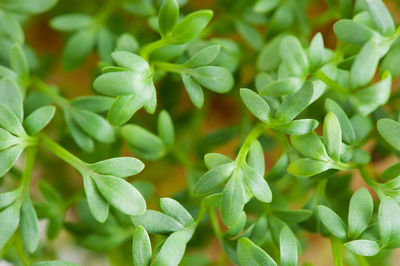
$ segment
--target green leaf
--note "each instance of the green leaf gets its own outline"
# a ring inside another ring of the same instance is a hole
[[[15,114],[19,121],[22,121],[23,117],[23,98],[20,89],[16,83],[11,80],[7,78],[3,78],[0,82],[0,104],[4,105],[5,106],[11,111]]]
[[[341,150],[342,140],[342,135],[339,121],[338,120],[334,113],[330,112],[329,111],[325,118],[324,122],[323,133],[323,138],[326,149],[327,152],[332,159],[336,161],[340,161]]]
[[[17,160],[22,152],[23,152],[24,148],[22,145],[15,145],[2,151],[0,151],[0,177],[1,177],[7,173],[11,168]]]
[[[261,50],[258,56],[257,61],[257,67],[262,71],[270,72],[278,67],[281,61],[280,54],[279,50],[281,41],[284,36],[282,35],[277,35],[279,36],[275,37],[267,42]]]
[[[259,95],[253,91],[252,91],[248,89],[240,89],[240,95],[243,101],[246,106],[250,111],[253,114],[259,119],[263,122],[267,124],[270,123],[270,109],[268,103]]]
[[[20,143],[20,140],[16,137],[12,135],[4,129],[0,128],[0,151],[1,151],[15,145]]]
[[[303,209],[273,209],[273,214],[280,219],[287,223],[297,224],[306,221],[311,217],[313,213],[311,210]]]
[[[15,44],[12,48],[10,52],[10,63],[12,70],[18,74],[18,75],[26,77],[29,73],[29,69],[27,61],[24,53],[20,45],[19,44]]]
[[[90,30],[80,30],[72,35],[68,40],[64,49],[62,56],[62,64],[65,70],[70,70],[74,69],[83,63],[92,50],[95,42],[95,37],[96,37],[94,32]]]
[[[153,261],[152,265],[157,266],[174,266],[178,265],[182,258],[185,252],[188,232],[184,231],[179,231],[175,232],[168,237],[162,246],[158,254]]]
[[[130,34],[128,33],[124,33],[120,35],[121,36],[117,39],[116,46],[116,51],[125,51],[134,53],[135,51],[136,53],[139,48],[139,44],[136,38]]]
[[[279,179],[286,175],[287,172],[286,171],[289,164],[289,159],[286,153],[283,153],[282,155],[276,163],[270,170],[267,174],[267,180],[274,181]]]
[[[21,207],[20,226],[19,225],[24,247],[28,252],[33,253],[36,249],[38,245],[39,241],[39,234],[38,219],[28,194],[24,199]]]
[[[135,231],[133,238],[132,248],[133,260],[135,266],[146,266],[150,265],[151,260],[152,256],[152,251],[151,246],[150,239],[146,231],[142,226],[138,226]]]
[[[359,141],[366,137],[371,130],[373,125],[371,119],[367,116],[362,115],[358,114],[356,114],[352,116],[350,121],[354,130],[355,135],[357,140]]]
[[[97,52],[100,57],[101,60],[105,62],[110,63],[112,62],[112,58],[111,54],[114,50],[115,46],[115,38],[112,32],[105,27],[101,27],[98,31],[97,40]]]
[[[136,125],[126,125],[121,128],[121,132],[122,136],[128,143],[131,151],[146,159],[153,160],[157,159],[163,156],[165,152],[165,148],[163,143],[161,139],[157,136],[150,132]]]
[[[254,11],[258,13],[266,13],[272,10],[279,4],[279,0],[259,0],[254,4],[253,9]]]
[[[343,110],[336,102],[330,99],[327,99],[325,103],[325,108],[329,111],[334,113],[340,124],[342,135],[343,140],[348,143],[353,143],[355,140],[355,133],[351,123],[345,112]]]
[[[397,122],[393,120],[385,118],[386,119],[380,119],[377,124],[377,128],[379,133],[391,146],[400,151],[400,134],[399,136],[400,130],[400,123]]]
[[[312,159],[327,161],[329,161],[329,157],[323,144],[319,136],[314,132],[310,132],[310,133],[303,135],[294,135],[290,137],[291,142],[295,149],[303,155]]]
[[[365,0],[366,3],[372,18],[380,31],[382,33],[385,35],[390,35],[394,33],[395,29],[394,21],[393,20],[388,10],[382,0]]]
[[[80,266],[80,264],[72,262],[71,262],[64,260],[54,260],[52,261],[46,261],[33,264],[33,266]]]
[[[369,240],[354,240],[343,244],[345,245],[346,249],[355,254],[362,256],[374,256],[379,252],[380,248],[377,242]]]
[[[243,169],[244,180],[247,185],[250,189],[256,198],[261,201],[267,203],[272,201],[272,193],[267,183],[264,178],[251,167],[247,165],[245,165]]]
[[[91,95],[93,96],[83,96],[75,98],[71,101],[71,105],[76,108],[79,109],[83,109],[94,112],[98,113],[106,111],[110,108],[113,102],[113,98],[105,96]]]
[[[39,189],[41,194],[45,200],[51,203],[61,203],[63,200],[60,194],[51,184],[46,181],[42,180],[40,180],[38,184]]]
[[[246,225],[247,219],[246,214],[243,210],[237,222],[233,225],[224,233],[224,237],[226,238],[230,238],[236,236],[243,230]]]
[[[120,126],[127,122],[135,113],[137,111],[144,106],[146,99],[143,95],[137,94],[128,95],[122,96],[117,97],[111,107],[108,114],[108,119],[112,125]]]
[[[354,106],[358,112],[364,115],[368,115],[380,106],[384,104],[389,100],[392,82],[391,76],[389,72],[385,72],[382,77],[382,80],[364,89],[357,91],[355,95],[354,102]]]
[[[158,26],[160,33],[164,39],[167,35],[177,23],[179,15],[179,6],[177,0],[164,0],[161,6],[159,11],[158,22]]]
[[[293,93],[298,90],[297,89],[301,87],[303,80],[297,77],[290,77],[282,79],[274,81],[273,81],[267,84],[260,89],[260,95],[265,96],[281,96],[288,95]]]
[[[184,229],[183,225],[173,218],[167,215],[157,211],[151,210],[147,210],[144,214],[136,216],[131,217],[132,221],[135,226],[143,226],[147,232],[151,233],[160,234],[166,234],[171,232],[178,231]]]
[[[262,249],[253,243],[250,239],[243,237],[238,240],[237,251],[239,260],[242,265],[250,265],[271,266],[275,266],[277,265],[275,261]]]
[[[232,163],[227,163],[218,166],[208,171],[199,179],[195,185],[194,189],[194,193],[199,195],[208,194],[215,190],[215,189],[226,181],[231,175],[235,168],[235,165]]]
[[[313,86],[311,82],[305,82],[301,88],[296,92],[286,97],[285,99],[279,107],[275,115],[275,120],[281,124],[285,124],[291,121],[305,109],[310,103],[313,93]]]
[[[183,226],[188,227],[194,223],[194,221],[192,217],[188,211],[177,201],[173,199],[169,198],[161,198],[160,201],[160,206],[162,211],[166,214],[170,216],[182,224]]]
[[[382,180],[390,180],[395,178],[399,176],[400,176],[400,162],[397,163],[391,166],[385,170],[384,171],[381,176]]]
[[[288,36],[283,38],[280,44],[280,55],[283,63],[289,71],[290,70],[295,76],[302,76],[307,75],[309,68],[309,64],[306,53],[297,38],[292,36]]]
[[[256,50],[260,50],[262,47],[264,41],[258,31],[251,25],[243,21],[239,20],[237,20],[236,22],[235,20],[235,25],[236,29],[240,35],[244,38],[251,47]]]
[[[114,130],[112,126],[101,116],[95,113],[85,110],[79,109],[73,110],[73,117],[76,122],[81,128],[84,132],[100,142],[109,143],[113,142],[115,139]]]
[[[143,73],[147,74],[147,76],[152,74],[152,72],[149,65],[147,61],[141,57],[133,53],[128,52],[124,51],[117,51],[112,53],[112,57],[114,60],[119,66],[127,68],[134,72]]]
[[[12,191],[0,193],[0,209],[2,209],[8,206],[14,202],[18,197],[20,192],[18,191],[20,190],[12,190]]]
[[[45,107],[38,108],[27,117],[24,120],[23,125],[26,131],[29,135],[34,135],[40,131],[49,124],[52,119],[54,116],[56,110],[54,106],[43,106]]]
[[[192,102],[197,108],[201,108],[203,106],[204,102],[204,95],[203,91],[201,87],[194,79],[189,76],[185,74],[181,74],[182,80],[188,94]]]
[[[9,108],[2,104],[0,104],[0,127],[1,127],[13,134],[17,136],[26,136],[26,134],[24,128],[23,128],[21,123],[16,116]]]
[[[225,93],[231,90],[234,84],[234,79],[231,72],[227,69],[222,67],[216,66],[203,66],[195,68],[190,71],[191,76],[199,83],[206,88],[212,91],[219,93]]]
[[[396,248],[400,246],[400,208],[398,204],[394,199],[388,197],[384,197],[381,201],[379,208],[378,215],[378,222],[379,228],[382,244],[382,246],[390,248]]]
[[[333,211],[329,208],[325,206],[319,205],[318,208],[318,214],[322,222],[331,233],[338,238],[344,241],[347,239],[347,231],[346,226],[341,218]]]
[[[101,223],[105,222],[108,216],[109,210],[109,205],[100,193],[94,182],[89,176],[83,175],[84,188],[87,201],[89,208],[90,211],[94,218]]]
[[[73,13],[69,14],[67,14],[58,16],[50,20],[50,26],[55,29],[62,31],[75,31],[80,29],[89,27],[93,22],[93,17],[85,14]]]
[[[158,120],[158,129],[159,135],[164,142],[166,144],[170,146],[174,143],[175,136],[174,127],[171,117],[167,111],[166,110],[162,110],[159,115]]]
[[[234,161],[228,157],[224,155],[217,153],[207,153],[204,157],[205,164],[208,169],[211,169],[223,164],[231,163]]]
[[[265,174],[265,161],[263,148],[261,144],[258,140],[254,140],[250,146],[249,152],[248,155],[248,165],[250,166],[263,178]]]
[[[311,41],[308,51],[308,58],[310,63],[310,67],[313,71],[314,70],[318,69],[322,64],[325,58],[325,51],[323,37],[322,35],[319,31],[318,33],[314,35],[313,39]]]
[[[297,264],[298,257],[297,250],[297,240],[295,236],[288,226],[286,226],[281,229],[279,236],[280,256],[281,265],[284,266],[296,266]]]
[[[296,160],[292,162],[291,162],[287,170],[289,173],[295,176],[305,176],[303,177],[312,176],[321,173],[331,168],[331,163],[323,161],[305,158],[303,159]]]
[[[0,250],[2,250],[5,245],[12,236],[17,229],[19,224],[20,216],[20,206],[18,203],[14,203],[0,212]]]
[[[380,59],[380,53],[378,45],[376,44],[374,40],[370,40],[363,46],[351,68],[350,73],[350,86],[353,90],[361,87],[366,85],[371,82],[372,79],[375,74],[379,59]]]
[[[221,218],[224,224],[228,226],[231,226],[235,224],[239,218],[241,213],[243,210],[245,202],[245,189],[240,171],[237,170],[233,172],[232,176],[226,185],[223,191],[221,202]]]
[[[210,10],[200,10],[191,13],[185,17],[185,18],[178,22],[165,39],[166,39],[168,43],[175,44],[183,44],[188,42],[198,35],[207,25],[213,16],[213,12]]]
[[[146,203],[143,197],[138,190],[126,181],[118,177],[102,175],[93,177],[97,187],[101,193],[104,198],[113,206],[117,209],[126,214],[131,215],[139,215],[144,213],[146,209]]]
[[[89,168],[98,173],[104,175],[111,175],[117,177],[125,178],[126,177],[135,175],[141,172],[144,168],[144,164],[139,160],[135,158],[131,157],[119,157],[115,158],[109,159],[90,164],[88,166]]]
[[[281,125],[274,128],[286,134],[293,135],[302,135],[310,133],[312,131],[318,127],[318,121],[313,119],[301,119],[297,120],[294,120],[288,123],[289,124]]]
[[[151,97],[150,92],[151,87],[150,83],[152,83],[147,74],[141,72],[131,71],[118,71],[116,72],[111,72],[105,73],[101,75],[94,81],[93,85],[96,91],[103,94],[110,96],[115,96],[128,95],[136,93],[146,93],[146,99],[149,99]],[[117,53],[122,53],[121,51]]]
[[[184,65],[185,67],[190,68],[198,67],[207,65],[214,61],[220,52],[221,46],[220,44],[216,44],[205,47],[192,56]]]
[[[349,237],[355,239],[367,228],[372,217],[373,211],[373,201],[371,196],[369,192],[366,188],[361,188],[354,193],[350,201],[348,220],[349,232]]]
[[[344,42],[355,44],[360,46],[367,42],[372,36],[372,32],[365,26],[361,24],[357,23],[356,24],[353,20],[347,19],[341,19],[334,24],[333,28],[335,33],[339,40],[343,41]]]
[[[85,151],[89,153],[93,152],[94,150],[94,142],[77,124],[73,119],[71,114],[67,111],[64,112],[64,117],[67,125],[70,131],[72,137],[79,147]]]

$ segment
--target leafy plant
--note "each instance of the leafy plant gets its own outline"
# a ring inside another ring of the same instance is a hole
[[[400,115],[398,82],[400,56],[399,29],[383,0],[287,0],[219,0],[207,2],[168,0],[69,1],[45,0],[2,0],[0,7],[0,259],[16,265],[97,265],[101,262],[66,257],[56,239],[73,241],[85,256],[107,261],[112,265],[277,265],[290,266],[298,264],[312,239],[325,237],[330,240],[334,265],[396,265],[392,255],[400,246],[400,162],[392,163],[400,157]],[[319,16],[309,16],[309,7],[316,7]],[[318,250],[312,255],[327,254]]]

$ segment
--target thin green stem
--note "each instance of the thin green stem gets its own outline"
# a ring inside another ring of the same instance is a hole
[[[161,39],[154,42],[152,42],[146,45],[139,51],[139,55],[144,59],[147,61],[148,61],[150,54],[154,51],[164,46],[168,45],[168,43],[163,39]]]
[[[26,148],[25,153],[26,153],[25,166],[25,168],[23,173],[22,176],[22,180],[20,186],[22,190],[21,194],[21,198],[22,198],[24,194],[28,192],[30,183],[31,181],[33,171],[36,157],[37,153],[37,146],[33,146]]]
[[[335,238],[336,237],[332,237],[330,238],[332,251],[334,262],[334,266],[343,266],[343,260],[342,249],[342,245],[339,239]]]
[[[267,129],[266,125],[262,123],[258,123],[249,133],[246,138],[242,144],[235,161],[238,167],[239,167],[244,163],[245,163],[247,155],[249,151],[250,147],[254,140],[255,140]]]
[[[41,142],[44,147],[45,147],[60,158],[72,166],[81,173],[87,171],[86,166],[85,168],[86,163],[81,160],[77,157],[71,153],[55,142],[47,136],[43,134],[39,137],[41,137]]]
[[[58,94],[53,90],[49,88],[50,87],[41,80],[42,79],[37,78],[33,78],[33,82],[38,90],[50,97],[53,103],[60,107],[60,108],[65,110],[70,108],[70,104],[69,101]]]
[[[290,161],[295,160],[297,155],[296,154],[296,153],[290,144],[288,140],[286,135],[280,132],[276,131],[275,130],[275,135],[278,141],[281,145],[282,146],[284,151],[286,152],[288,156]]]
[[[212,227],[216,235],[220,240],[223,236],[222,232],[219,226],[219,222],[217,217],[213,209],[209,207],[208,212],[210,219]]]
[[[367,184],[369,186],[373,189],[379,194],[379,183],[376,182],[369,174],[367,170],[366,165],[360,165],[358,168],[361,176],[363,179]]]
[[[319,69],[313,73],[313,76],[317,77],[319,79],[334,90],[340,93],[345,94],[349,94],[349,90],[339,84],[328,76],[320,69]]]
[[[201,207],[199,212],[195,221],[195,226],[197,227],[199,223],[200,223],[204,216],[207,210],[207,208],[202,204],[201,203]]]
[[[179,64],[175,64],[167,62],[155,61],[157,62],[153,62],[153,65],[159,69],[162,70],[169,72],[180,73],[185,72],[185,70],[186,70],[184,66]]]
[[[355,255],[356,259],[360,266],[369,266],[369,264],[366,258],[362,256],[358,255]]]

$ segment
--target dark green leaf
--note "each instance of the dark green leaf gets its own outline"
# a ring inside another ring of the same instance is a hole
[[[182,258],[185,252],[188,232],[184,231],[179,231],[175,232],[168,237],[162,246],[158,254],[153,261],[152,265],[157,266],[173,266],[178,265]]]
[[[111,97],[94,95],[92,96],[84,96],[78,97],[74,99],[71,101],[71,105],[79,109],[86,109],[86,110],[98,113],[103,112],[109,109],[113,103],[113,99]]]
[[[88,165],[89,168],[98,173],[104,175],[110,175],[123,178],[135,175],[141,172],[144,168],[144,164],[139,160],[135,158],[131,157],[119,157],[97,162],[93,164]]]
[[[164,0],[160,8],[158,19],[158,26],[160,33],[164,39],[167,35],[177,23],[179,14],[179,6],[177,1],[175,0]]]
[[[297,38],[292,36],[288,36],[283,38],[280,44],[280,55],[283,63],[294,75],[299,76],[305,76],[308,72],[309,64],[306,53]]]
[[[108,216],[109,210],[109,205],[100,193],[94,183],[94,182],[89,176],[83,175],[84,187],[86,197],[89,208],[90,211],[94,218],[101,223],[105,222]]]
[[[251,112],[253,114],[259,119],[263,122],[267,124],[270,122],[270,109],[268,103],[260,96],[256,93],[248,89],[240,89],[240,95],[243,101],[246,106]]]
[[[303,81],[303,80],[297,77],[289,77],[287,78],[274,81],[273,81],[267,84],[260,89],[260,95],[267,96],[282,96],[294,93],[302,85]]]
[[[160,201],[160,206],[163,212],[170,216],[182,224],[183,226],[187,227],[193,224],[195,222],[194,221],[192,217],[188,211],[177,201],[173,199],[169,198],[161,198]]]
[[[312,176],[323,172],[331,168],[331,163],[322,161],[305,158],[306,159],[301,159],[293,161],[289,166],[287,170],[290,174],[297,176]]]
[[[94,45],[95,41],[95,37],[96,37],[94,32],[90,30],[80,30],[72,35],[68,40],[64,49],[62,57],[62,61],[63,67],[67,70],[71,70],[77,67],[82,64],[90,53]]]
[[[21,210],[20,223],[20,229],[21,235],[25,249],[32,254],[36,249],[39,242],[39,234],[38,219],[29,196],[26,196],[22,204]]]
[[[267,183],[263,177],[252,168],[250,166],[246,165],[243,169],[243,173],[245,182],[248,186],[254,195],[257,199],[263,202],[271,202],[272,200],[272,193]]]
[[[232,163],[226,163],[213,168],[207,172],[199,179],[195,185],[194,189],[194,193],[197,194],[208,194],[213,191],[227,180],[235,169],[235,165]]]
[[[313,119],[301,119],[297,120],[293,120],[287,124],[276,127],[274,128],[286,134],[293,135],[303,135],[309,133],[318,127],[318,121]]]
[[[228,157],[224,155],[217,153],[209,153],[204,156],[204,158],[205,164],[208,169],[211,169],[218,166],[224,164],[230,163],[234,162]]]
[[[342,19],[335,23],[333,28],[336,35],[340,40],[349,43],[355,44],[360,46],[367,42],[372,36],[372,32],[365,26],[361,24],[356,23],[352,20],[348,19]]]
[[[174,143],[175,136],[174,127],[171,117],[167,111],[166,110],[162,110],[159,115],[158,120],[158,131],[161,138],[164,142],[166,144],[170,146]]]
[[[85,110],[80,109],[76,109],[73,113],[73,117],[76,122],[82,129],[85,133],[91,136],[100,142],[109,143],[113,142],[115,138],[114,130],[110,124],[101,116],[95,113]]]
[[[213,61],[214,61],[217,56],[220,52],[220,49],[221,45],[217,44],[216,44],[205,47],[194,55],[184,64],[186,68],[191,68],[208,65],[209,64]]]
[[[248,155],[248,163],[250,167],[251,167],[263,178],[265,174],[265,161],[263,148],[261,144],[258,140],[254,140],[250,146],[250,147]]]
[[[181,74],[182,80],[183,82],[187,92],[192,102],[197,108],[201,108],[203,106],[204,102],[204,96],[203,91],[201,87],[194,79],[189,76],[185,74]]]
[[[325,147],[322,142],[318,135],[314,132],[310,132],[310,133],[304,135],[300,135],[296,136],[296,135],[290,137],[292,143],[296,150],[302,154],[303,155],[312,159],[327,161],[329,161],[329,157],[326,151]]]
[[[400,151],[400,134],[399,136],[400,130],[400,123],[397,122],[393,120],[385,118],[378,121],[377,128],[380,134],[391,146]]]
[[[351,143],[355,141],[355,133],[351,123],[345,112],[343,110],[336,102],[330,99],[327,99],[325,103],[325,108],[329,111],[333,112],[337,118],[340,124],[342,135],[343,140],[347,142],[347,143]]]

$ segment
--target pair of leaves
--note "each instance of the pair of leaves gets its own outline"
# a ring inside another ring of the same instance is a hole
[[[152,79],[153,73],[145,60],[139,56],[129,52],[123,51],[118,51],[111,54],[112,57],[119,67],[115,67],[111,66],[104,68],[105,73],[96,78],[93,85],[97,92],[110,96],[116,96],[116,97],[108,113],[108,119],[112,125],[121,125],[127,122],[134,114],[138,110],[143,107],[150,113],[155,112],[156,102],[156,91]]]
[[[85,169],[81,173],[83,177],[85,193],[87,198],[88,205],[91,212],[97,221],[103,222],[107,219],[109,210],[109,204],[127,215],[138,215],[144,213],[146,209],[146,204],[144,198],[138,190],[122,178],[139,173],[144,167],[143,163],[137,159],[130,157],[119,157],[102,161],[92,164],[87,164]]]
[[[165,234],[182,230],[191,227],[194,223],[194,221],[190,214],[180,203],[175,200],[168,198],[164,198],[160,199],[160,208],[164,213],[157,211],[151,210],[147,210],[144,214],[132,217],[132,221],[135,226],[142,226],[150,233]]]
[[[22,241],[24,247],[29,253],[33,253],[37,248],[39,241],[38,219],[34,208],[28,195],[23,196],[19,190],[12,191],[0,194],[0,199],[2,199],[2,206],[4,209],[0,213],[0,251],[18,228],[19,228],[21,233]]]
[[[87,96],[85,97],[81,97],[76,99],[71,102],[71,108],[64,108],[64,117],[72,137],[80,148],[87,152],[94,152],[94,140],[105,143],[112,143],[115,139],[115,135],[113,127],[108,122],[108,121],[95,112],[103,112],[109,108],[111,101],[110,97],[96,96]]]
[[[272,119],[271,109],[266,101],[258,94],[248,89],[241,89],[240,93],[243,101],[252,114],[256,116],[257,118],[270,127],[274,128],[285,133],[295,135],[308,133],[317,127],[318,122],[312,119],[293,120],[297,116],[309,105],[313,94],[313,85],[309,82],[305,82],[303,86],[296,92],[287,96],[277,110],[273,118]]]
[[[171,234],[159,248],[158,252],[155,256],[153,261],[151,264],[152,258],[152,251],[151,246],[150,239],[146,231],[142,226],[138,226],[134,234],[132,247],[133,259],[134,265],[141,266],[149,266],[147,265],[162,266],[166,265],[171,266],[178,265],[180,261],[181,261],[185,251],[189,233],[185,230],[175,232]]]
[[[325,171],[334,167],[334,162],[340,162],[342,139],[342,134],[339,122],[335,115],[330,111],[326,116],[324,123],[323,137],[323,141],[313,132],[304,135],[296,136],[291,136],[291,140],[292,144],[297,151],[307,158],[295,160],[288,166],[288,172],[297,176],[311,176]]]
[[[179,14],[179,6],[177,0],[164,0],[160,8],[158,19],[159,30],[162,37],[165,42],[169,44],[174,44],[174,45],[187,43],[198,35],[207,25],[213,16],[213,12],[210,10],[201,10],[193,12],[186,16],[178,22]]]

